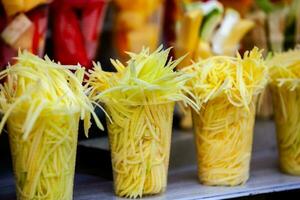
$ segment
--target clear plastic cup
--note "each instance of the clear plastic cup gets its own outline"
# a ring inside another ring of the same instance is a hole
[[[22,127],[26,118],[25,113],[18,113],[10,116],[8,120],[8,131],[16,185],[17,199],[22,200],[34,200],[32,199],[46,200],[73,199],[73,188],[78,131],[79,118],[79,114],[43,116],[39,118],[26,139],[23,138],[24,134]]]
[[[192,115],[197,153],[198,175],[200,182],[206,185],[223,186],[233,186],[245,183],[249,177],[249,170],[252,147],[253,135],[253,130],[255,118],[255,102],[251,103],[248,110],[244,107],[237,107],[231,104],[226,97],[219,97],[209,101],[202,107],[200,113],[193,111]]]
[[[300,175],[300,117],[300,89],[298,88],[292,91],[284,87],[271,86],[271,88],[274,110],[276,127],[277,137],[277,141],[279,152],[279,157],[280,169],[284,172],[293,175]]]
[[[135,198],[147,195],[159,194],[165,191],[167,184],[167,178],[169,161],[171,138],[174,103],[165,103],[167,104],[149,105],[139,105],[135,106],[118,104],[112,104],[106,105],[106,110],[111,117],[111,121],[107,120],[112,161],[114,182],[114,187],[116,195],[123,197]]]

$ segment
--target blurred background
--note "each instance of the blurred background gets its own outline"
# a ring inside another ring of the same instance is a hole
[[[162,44],[165,48],[172,47],[171,56],[177,58],[187,55],[179,67],[181,68],[190,65],[192,60],[196,61],[215,55],[226,55],[235,56],[237,52],[242,53],[256,46],[264,50],[264,55],[296,48],[300,43],[300,0],[241,0],[237,1],[229,0],[212,1],[182,0],[31,0],[0,0],[0,70],[4,70],[8,63],[13,64],[19,50],[25,49],[40,56],[48,55],[52,59],[63,64],[70,65],[82,64],[87,70],[92,68],[92,61],[100,61],[104,70],[113,71],[110,58],[118,59],[125,63],[128,58],[126,51],[137,52],[144,47],[149,47],[152,51]],[[78,159],[82,160],[78,166],[82,171],[92,172],[89,168],[94,165],[95,169],[99,167],[96,163],[100,160],[109,163],[110,159],[107,150],[107,143],[103,142],[102,149],[98,151],[99,160],[92,160],[87,156],[94,152],[94,142],[87,143],[84,134],[80,133],[79,138],[84,141],[78,151]],[[6,134],[1,134],[0,141],[0,172],[10,170],[9,146]],[[272,117],[272,109],[268,89],[257,111],[258,119],[267,120]],[[177,109],[175,114],[174,125],[175,129],[190,130],[192,125],[190,117]],[[102,133],[94,126],[90,131],[90,138],[106,138],[106,132]],[[111,173],[105,173],[110,170],[111,165],[101,164],[104,169],[104,177],[111,177]],[[99,116],[105,121],[104,114],[98,111]],[[96,146],[100,143],[97,141]]]

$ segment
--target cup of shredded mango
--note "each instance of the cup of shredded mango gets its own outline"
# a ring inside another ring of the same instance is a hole
[[[151,54],[148,49],[143,49],[139,54],[129,53],[130,59],[126,66],[117,60],[112,62],[117,72],[104,72],[98,64],[94,68],[89,77],[90,93],[92,101],[103,102],[107,112],[108,120],[107,120],[112,161],[114,181],[114,187],[116,195],[123,197],[134,198],[155,194],[162,193],[166,188],[171,139],[173,112],[175,101],[182,101],[197,109],[197,105],[184,94],[185,89],[185,82],[192,76],[173,70],[181,60],[168,60],[169,49],[164,51],[160,48]]]
[[[0,108],[3,115],[0,125],[0,131],[7,124],[10,145],[16,186],[17,199],[26,200],[41,199],[53,200],[62,199],[73,199],[73,186],[79,119],[84,120],[86,134],[90,126],[90,118],[92,113],[99,127],[103,127],[93,111],[93,106],[86,94],[85,88],[82,85],[84,77],[84,69],[79,66],[64,66],[55,63],[46,57],[45,60],[27,52],[19,53],[16,64],[8,66],[6,70],[0,72],[0,79],[6,79],[4,83],[0,85]]]
[[[287,52],[275,54],[267,63],[269,67],[270,79],[270,85],[274,109],[277,137],[277,142],[279,150],[279,155],[280,167],[283,172],[294,175],[300,175],[300,121],[298,117],[300,117],[300,50],[295,50]]]
[[[245,183],[249,176],[249,168],[252,146],[253,131],[255,112],[255,102],[258,96],[263,90],[267,82],[267,68],[265,64],[260,51],[255,47],[253,50],[244,54],[243,59],[239,54],[237,57],[219,56],[215,56],[199,62],[182,70],[191,73],[197,73],[194,77],[187,82],[187,87],[200,108],[200,112],[193,111],[192,116],[197,154],[198,170],[198,177],[201,183],[208,185],[227,186],[233,186]]]

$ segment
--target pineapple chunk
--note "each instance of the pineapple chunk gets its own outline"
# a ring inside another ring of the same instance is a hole
[[[1,34],[2,39],[8,44],[14,48],[17,49],[21,48],[22,49],[30,49],[32,45],[32,39],[34,32],[34,28],[32,23],[29,18],[25,15],[24,14],[20,14],[5,28]]]

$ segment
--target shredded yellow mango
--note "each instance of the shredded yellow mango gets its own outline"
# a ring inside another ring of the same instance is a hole
[[[249,166],[251,154],[255,109],[255,103],[257,95],[262,92],[267,82],[267,74],[268,72],[260,51],[256,47],[251,51],[245,53],[243,58],[238,54],[236,58],[224,56],[215,56],[197,63],[182,70],[191,73],[196,73],[196,76],[187,82],[188,87],[198,105],[201,106],[200,113],[193,111],[193,123],[197,150],[198,168],[198,177],[201,182],[208,185],[225,185],[232,186],[245,183],[249,176]]]
[[[279,157],[281,170],[292,175],[300,175],[300,127],[299,125],[300,109],[300,50],[296,50],[287,52],[275,54],[267,63],[270,69],[270,85],[272,94],[272,98],[274,106],[275,118],[279,151]]]
[[[194,95],[197,104],[201,106],[202,104],[219,97],[224,97],[234,106],[247,108],[255,96],[262,92],[267,82],[267,77],[268,71],[261,53],[258,48],[254,48],[253,50],[244,54],[243,58],[237,53],[237,57],[223,56],[215,56],[201,61],[181,70],[188,73],[197,73],[194,77],[187,82],[187,86]]]
[[[183,101],[196,109],[199,108],[189,98],[184,95],[185,87],[185,82],[192,76],[181,73],[172,71],[181,60],[168,61],[169,49],[164,51],[160,48],[153,53],[149,53],[149,49],[144,49],[138,54],[130,53],[130,59],[125,66],[118,61],[111,60],[117,71],[118,72],[104,72],[99,65],[95,65],[94,71],[91,72],[89,79],[91,98],[96,101],[105,103],[106,110],[111,118],[108,127],[113,169],[115,193],[119,196],[134,198],[141,197],[144,195],[161,193],[165,190],[167,183],[167,177],[168,167],[174,103],[176,101]]]
[[[90,118],[93,114],[99,128],[103,128],[99,120],[96,116],[93,110],[93,106],[86,94],[86,90],[82,85],[85,73],[84,68],[77,66],[64,66],[54,63],[47,56],[44,60],[36,56],[25,51],[17,56],[17,63],[0,72],[0,79],[7,79],[0,87],[0,108],[3,115],[0,125],[0,132],[7,122],[8,132],[11,149],[18,199],[30,200],[33,199],[72,199],[76,152],[79,120],[84,119],[85,130],[86,135],[90,126]]]
[[[190,79],[193,75],[184,74],[183,72],[174,72],[174,68],[181,62],[182,58],[177,60],[168,60],[170,49],[162,50],[162,45],[155,52],[150,53],[149,49],[144,49],[139,53],[129,53],[130,59],[125,67],[119,60],[110,60],[117,71],[118,72],[106,72],[102,70],[100,65],[95,64],[95,66],[89,77],[89,83],[91,87],[91,95],[93,100],[109,104],[112,103],[118,103],[128,105],[146,105],[161,104],[178,101],[183,101],[188,103],[196,109],[197,109],[197,105],[186,96],[183,91],[186,91],[185,82]]]

